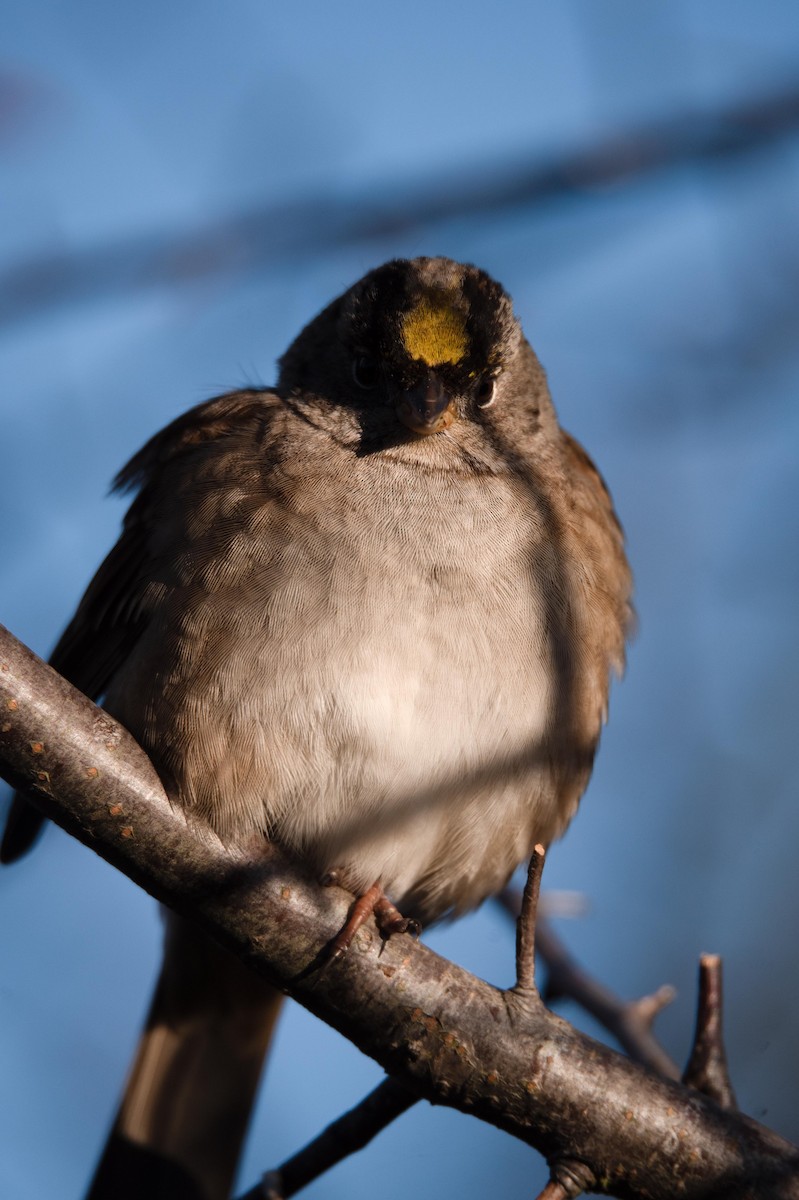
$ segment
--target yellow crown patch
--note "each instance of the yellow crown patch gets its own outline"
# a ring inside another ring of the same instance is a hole
[[[402,339],[406,350],[410,356],[432,367],[445,363],[456,363],[465,357],[468,349],[468,341],[464,314],[447,301],[445,295],[426,295],[405,315],[402,325]]]

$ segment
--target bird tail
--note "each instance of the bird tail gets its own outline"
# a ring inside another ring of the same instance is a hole
[[[86,1200],[217,1200],[228,1200],[263,1065],[283,996],[193,926],[173,914],[167,914],[164,960],[152,1004],[117,1115]]]

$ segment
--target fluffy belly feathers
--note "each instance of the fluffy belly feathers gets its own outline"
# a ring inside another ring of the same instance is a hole
[[[228,839],[259,831],[309,860],[321,872],[336,867],[356,892],[379,880],[395,902],[428,921],[452,907],[469,908],[501,885],[535,840],[548,841],[561,830],[547,745],[554,711],[552,654],[547,637],[547,615],[531,564],[536,531],[509,527],[501,511],[466,538],[457,520],[409,551],[404,571],[376,569],[374,538],[369,545],[369,570],[363,568],[357,542],[330,559],[323,530],[299,530],[237,595],[199,589],[166,602],[108,696],[108,706],[144,742],[180,803]]]

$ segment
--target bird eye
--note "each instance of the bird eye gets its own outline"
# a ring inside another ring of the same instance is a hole
[[[496,381],[492,376],[485,376],[478,382],[475,392],[475,400],[476,404],[479,409],[486,409],[492,406],[495,401]]]
[[[352,366],[352,374],[357,385],[366,390],[374,388],[378,381],[379,373],[377,361],[368,355],[359,355],[354,360]]]

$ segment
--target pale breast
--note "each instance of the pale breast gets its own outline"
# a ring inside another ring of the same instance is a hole
[[[180,549],[185,562],[203,562],[203,541],[214,538],[213,563],[167,596],[109,696],[111,706],[149,748],[182,803],[208,820],[224,838],[261,830],[323,869],[344,868],[350,886],[357,891],[380,879],[393,898],[429,920],[452,907],[470,907],[501,885],[535,839],[549,841],[567,822],[550,746],[557,696],[562,619],[551,584],[558,565],[543,520],[511,475],[440,474],[398,470],[375,459],[341,484],[321,476],[315,494],[296,487],[254,503],[197,533],[198,545]]]

